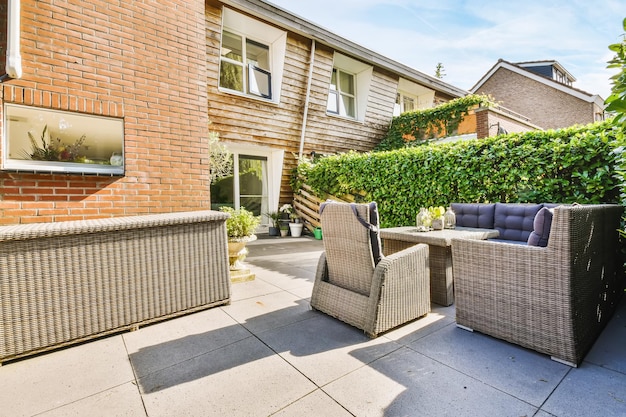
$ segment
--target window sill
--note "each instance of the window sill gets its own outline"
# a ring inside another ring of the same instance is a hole
[[[326,115],[330,117],[336,118],[357,123],[364,124],[364,120],[360,120],[352,117],[339,115],[339,114],[328,112],[326,112]]]
[[[218,91],[221,93],[239,97],[262,102],[267,104],[276,105],[280,105],[279,101],[274,101],[276,100],[264,98],[256,95],[250,94],[246,94],[239,92],[235,90],[231,90],[218,87]]]
[[[32,172],[39,173],[86,174],[91,174],[113,176],[124,176],[124,165],[118,166],[99,164],[65,162],[45,161],[36,161],[7,159],[3,164],[2,171]]]

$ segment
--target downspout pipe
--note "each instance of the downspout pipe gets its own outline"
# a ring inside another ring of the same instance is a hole
[[[21,36],[20,15],[20,8],[21,10],[20,0],[8,0],[7,21],[7,46],[5,71],[7,76],[14,79],[22,78],[22,67],[20,49]]]
[[[298,159],[301,160],[303,156],[304,144],[306,132],[306,127],[308,115],[308,111],[310,99],[310,93],[312,81],[314,64],[314,59],[316,47],[316,43],[315,39],[312,39],[310,58],[309,65],[309,70],[307,86],[304,105],[301,131],[300,146],[299,150]]]

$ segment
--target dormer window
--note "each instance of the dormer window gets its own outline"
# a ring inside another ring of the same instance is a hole
[[[224,92],[237,94],[269,100],[278,104],[280,98],[281,88],[284,66],[284,59],[286,47],[286,32],[224,7],[222,38],[220,54],[219,89]]]

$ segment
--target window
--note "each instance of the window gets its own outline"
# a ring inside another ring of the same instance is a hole
[[[330,81],[329,90],[327,101],[327,113],[356,119],[364,122],[367,105],[367,101],[373,73],[373,67],[361,62],[341,54],[335,53],[334,58],[334,63]]]
[[[419,110],[433,107],[434,101],[434,90],[428,88],[424,86],[408,80],[400,78],[398,84],[398,89],[393,111],[393,116],[398,116],[405,112]]]
[[[224,8],[221,50],[220,54],[219,87],[221,91],[266,99],[278,103],[280,94],[284,64],[284,57],[286,49],[286,32],[280,30],[226,8]]]
[[[220,78],[220,87],[248,94],[252,94],[271,99],[271,75],[269,61],[270,46],[224,30],[221,51]]]
[[[400,115],[401,113],[413,111],[417,109],[416,103],[417,101],[417,97],[408,94],[403,92],[398,92],[396,96],[396,101],[394,109],[394,116]]]
[[[355,84],[354,75],[345,72],[334,68],[332,74],[327,108],[329,113],[338,114],[342,116],[356,118],[355,90]]]
[[[118,175],[124,174],[124,143],[123,120],[114,118],[90,115],[11,104],[5,104],[5,124],[2,169],[7,170],[22,170],[38,172],[55,172]]]

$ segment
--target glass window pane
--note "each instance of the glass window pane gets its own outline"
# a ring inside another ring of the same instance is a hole
[[[335,69],[333,69],[332,73],[330,86],[330,90],[336,91],[337,89],[337,70]]]
[[[267,98],[271,98],[271,74],[268,72],[249,64],[248,78],[248,93],[255,94]]]
[[[341,105],[340,114],[345,116],[354,117],[355,117],[355,102],[354,97],[353,97],[342,95],[341,98]]]
[[[415,110],[415,102],[413,98],[407,97],[405,97],[403,98],[404,110],[402,111],[407,112]]]
[[[339,94],[335,91],[329,91],[329,92],[327,104],[327,111],[331,113],[339,114]]]
[[[344,93],[351,94],[349,95],[354,95],[354,79],[353,75],[345,73],[341,71],[340,70],[339,76],[340,74],[340,90]]]
[[[223,31],[222,37],[222,41],[221,56],[240,62],[243,62],[242,57],[242,37],[227,31]]]
[[[220,87],[226,88],[238,91],[243,92],[243,67],[239,65],[224,61],[222,61],[220,67]]]
[[[253,212],[257,216],[262,214],[264,207],[268,205],[263,201],[267,200],[267,187],[264,185],[267,184],[267,158],[247,155],[239,155],[239,180],[240,202],[240,207],[244,207],[248,210]]]
[[[247,63],[252,64],[267,71],[271,70],[270,69],[269,64],[269,47],[260,43],[250,40],[246,40],[246,49]]]
[[[114,118],[10,104],[6,104],[4,110],[6,135],[3,144],[3,169],[24,169],[33,171],[91,173],[104,173],[118,175],[124,173],[124,120]]]

